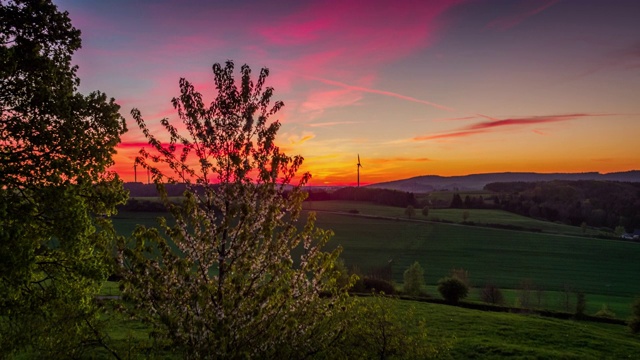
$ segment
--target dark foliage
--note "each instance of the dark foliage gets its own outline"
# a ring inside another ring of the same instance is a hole
[[[369,292],[382,293],[389,295],[397,294],[395,288],[391,282],[386,280],[376,278],[366,277],[359,280],[354,287],[354,289],[358,288],[359,289],[364,289],[364,292]],[[360,280],[362,284],[360,285],[357,284]]]
[[[580,180],[582,181],[569,181],[494,183],[486,185],[485,190],[500,193],[494,196],[494,204],[498,208],[526,216],[578,226],[583,223],[589,226],[598,228],[603,227],[612,229],[620,225],[624,227],[629,231],[640,227],[640,183],[627,183],[621,182]]]
[[[438,291],[445,300],[446,301],[452,303],[457,303],[460,299],[464,299],[468,294],[469,289],[467,285],[461,280],[456,277],[446,277],[439,280],[438,285]]]
[[[413,193],[384,189],[356,187],[345,187],[332,192],[328,192],[320,190],[310,191],[307,200],[314,201],[338,200],[355,201],[364,201],[384,205],[397,207],[418,206],[418,203]]]

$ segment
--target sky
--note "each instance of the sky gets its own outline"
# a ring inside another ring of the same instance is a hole
[[[152,131],[161,137],[160,120],[179,121],[170,100],[179,94],[179,79],[184,77],[195,85],[208,104],[215,96],[211,65],[233,59],[237,67],[248,63],[256,77],[263,66],[271,70],[266,85],[274,88],[274,100],[282,100],[286,106],[273,117],[283,123],[276,142],[289,155],[301,154],[305,159],[303,170],[312,173],[311,185],[355,185],[358,153],[361,160],[361,184],[369,184],[424,175],[450,176],[494,172],[615,172],[640,168],[640,0],[432,0],[415,1],[345,0],[313,1],[204,1],[54,0],[60,10],[68,11],[73,24],[82,31],[82,48],[74,54],[83,93],[99,90],[116,99],[130,129],[122,138],[113,168],[126,181],[133,181],[133,161],[145,140],[129,113],[137,107]]]

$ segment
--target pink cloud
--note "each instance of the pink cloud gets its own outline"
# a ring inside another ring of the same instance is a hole
[[[443,24],[441,15],[449,9],[464,1],[458,0],[424,1],[390,3],[382,1],[331,0],[323,2],[306,2],[295,11],[285,15],[275,21],[258,21],[253,30],[261,36],[265,47],[278,51],[292,52],[287,61],[290,69],[315,76],[333,76],[344,78],[339,72],[344,71],[348,74],[359,76],[362,71],[367,71],[374,67],[405,56],[415,51],[429,46],[438,36],[439,30]]]
[[[530,1],[522,3],[524,5],[518,11],[517,13],[495,19],[485,26],[487,29],[507,30],[520,24],[528,18],[538,14],[548,8],[557,3],[560,0],[547,0],[542,3],[539,1]]]
[[[483,131],[457,131],[455,132],[446,134],[442,134],[422,136],[416,137],[412,139],[415,141],[422,141],[442,139],[450,138],[465,137],[485,132]]]
[[[540,124],[561,122],[573,120],[581,118],[611,115],[617,114],[593,114],[578,113],[574,114],[539,116],[520,118],[497,119],[493,121],[485,121],[465,126],[447,133],[414,137],[412,141],[422,141],[442,139],[464,137],[488,132],[505,127],[510,128],[516,128],[523,127],[534,124]],[[538,130],[533,131],[539,134],[543,134]]]
[[[513,119],[507,119],[492,121],[481,122],[467,126],[462,130],[477,130],[508,126],[521,126],[533,124],[556,122],[571,120],[582,117],[593,116],[597,115],[583,114],[570,114],[568,115],[537,116],[536,117]]]

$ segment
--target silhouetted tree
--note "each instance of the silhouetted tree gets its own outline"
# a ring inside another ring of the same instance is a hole
[[[463,204],[463,203],[462,199],[458,193],[455,193],[453,196],[450,206],[450,208],[462,208]]]
[[[111,224],[103,215],[111,215],[126,198],[120,178],[107,170],[113,163],[112,156],[126,128],[116,103],[98,91],[86,96],[76,92],[80,81],[76,74],[77,67],[71,65],[72,54],[81,46],[80,31],[72,26],[67,12],[62,12],[49,0],[34,1],[4,0],[0,2],[0,275],[0,357],[20,352],[22,356],[37,358],[77,357],[93,345],[105,343],[98,323],[100,310],[94,297],[112,270],[113,231],[109,231]]]

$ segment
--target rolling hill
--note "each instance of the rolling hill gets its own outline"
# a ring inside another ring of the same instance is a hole
[[[603,174],[597,172],[577,173],[550,173],[516,172],[492,173],[448,177],[433,175],[420,176],[406,179],[367,185],[367,187],[389,189],[417,193],[421,193],[439,190],[482,190],[486,184],[497,182],[528,182],[562,180],[591,180],[610,181],[633,182],[640,182],[640,170],[633,170],[633,171],[609,173]]]

